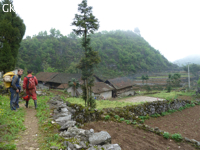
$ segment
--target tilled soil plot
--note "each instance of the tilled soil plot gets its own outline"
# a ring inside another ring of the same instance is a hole
[[[111,135],[112,144],[119,144],[122,149],[123,150],[163,150],[167,149],[176,150],[191,150],[196,149],[190,145],[186,143],[177,143],[171,140],[167,140],[162,137],[151,132],[142,130],[131,125],[128,125],[124,123],[110,122],[105,122],[99,121],[101,122],[94,122],[86,124],[83,128],[88,130],[93,128],[95,132],[106,131]]]
[[[200,141],[200,106],[197,106],[189,108],[183,110],[179,112],[176,112],[172,114],[161,117],[156,118],[152,118],[148,120],[145,121],[145,125],[146,124],[152,127],[157,127],[162,130],[169,132],[170,134],[179,133],[184,137],[191,138],[189,139],[194,139],[198,141]]]

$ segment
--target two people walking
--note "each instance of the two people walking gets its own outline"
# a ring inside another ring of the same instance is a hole
[[[31,97],[34,101],[35,109],[37,108],[37,100],[36,87],[38,83],[38,81],[36,77],[32,75],[32,71],[30,69],[27,73],[29,74],[25,77],[24,76],[23,85],[23,90],[26,90],[26,95],[24,99],[26,100],[26,105],[25,103],[26,108],[28,108],[28,104]],[[23,70],[21,69],[19,69],[17,75],[14,76],[12,82],[10,89],[11,95],[10,100],[10,104],[11,110],[17,110],[15,109],[19,108],[19,94],[21,90],[21,87],[19,83],[22,73],[23,75]]]

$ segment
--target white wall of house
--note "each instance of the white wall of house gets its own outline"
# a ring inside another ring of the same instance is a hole
[[[135,95],[135,91],[133,90],[129,90],[131,91],[126,91],[118,95],[118,96],[125,97],[123,96]]]
[[[93,94],[94,98],[96,96],[101,96],[105,98],[105,99],[109,99],[112,98],[112,91],[108,91],[106,92],[95,94]]]
[[[67,90],[67,92],[71,94],[71,96],[76,96],[76,93],[75,95],[74,91],[72,87],[69,87]],[[81,91],[82,93],[82,90],[80,86],[77,90],[77,91],[82,94]]]
[[[40,83],[38,83],[37,88],[38,89],[49,89],[49,87],[44,85]]]

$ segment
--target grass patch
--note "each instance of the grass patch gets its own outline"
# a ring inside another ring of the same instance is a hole
[[[102,100],[96,100],[97,108],[98,109],[100,110],[104,108],[108,108],[123,107],[129,105],[135,105],[142,104],[145,102],[139,102],[135,103],[131,102],[120,102],[116,101]],[[85,103],[83,99],[79,98],[69,98],[65,99],[65,100],[71,103],[79,104],[83,106],[85,106]]]
[[[177,96],[191,96],[196,93],[192,91],[193,92],[184,92],[180,91],[180,92],[173,91],[169,93],[166,92],[168,91],[162,91],[159,93],[153,94],[149,94],[146,96],[155,97],[156,97],[169,100],[170,99],[177,98]]]
[[[14,144],[14,140],[18,138],[18,134],[20,131],[24,131],[26,129],[24,125],[25,110],[23,108],[19,108],[18,111],[12,111],[10,108],[10,99],[8,96],[4,96],[0,95],[0,139],[1,143],[0,144],[0,148],[5,149],[14,150],[16,149],[16,145]]]

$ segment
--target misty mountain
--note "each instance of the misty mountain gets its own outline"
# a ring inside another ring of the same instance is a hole
[[[196,54],[198,55],[190,55],[184,58],[180,59],[177,60],[172,63],[174,63],[180,66],[185,65],[189,62],[191,63],[198,64],[200,65],[200,54]]]

